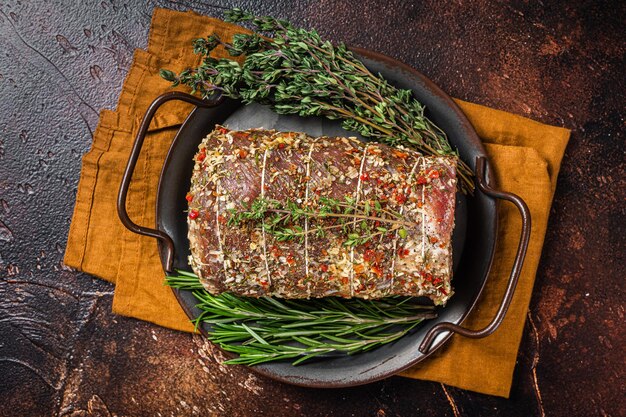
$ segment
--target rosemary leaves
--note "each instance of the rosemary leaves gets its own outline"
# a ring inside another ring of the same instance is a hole
[[[196,275],[179,270],[177,275],[166,277],[166,284],[174,288],[192,291],[198,302],[197,306],[202,312],[194,321],[196,327],[204,323],[210,324],[209,339],[226,351],[238,354],[236,358],[226,361],[227,364],[242,364],[251,365],[282,360],[291,360],[294,366],[316,357],[335,353],[356,354],[395,341],[409,332],[424,320],[437,317],[432,306],[417,305],[411,297],[393,297],[379,300],[339,299],[332,297],[313,300],[284,300],[267,297],[255,298],[239,297],[226,293],[211,296],[203,287]]]
[[[250,34],[236,34],[231,43],[224,42],[215,34],[194,41],[194,51],[204,57],[198,68],[187,69],[178,75],[168,70],[161,70],[161,76],[175,85],[186,85],[206,98],[216,93],[248,103],[254,102],[269,105],[278,114],[296,114],[302,116],[318,116],[341,120],[343,128],[390,145],[404,144],[426,155],[459,155],[450,145],[444,132],[425,116],[425,107],[414,98],[411,91],[394,87],[379,75],[371,73],[344,44],[334,45],[322,39],[316,31],[297,28],[286,21],[268,17],[256,17],[237,8],[226,13],[226,22],[253,24],[254,32]],[[460,160],[457,168],[462,191],[473,192],[472,170]],[[211,53],[220,44],[233,56],[246,55],[242,65],[232,59],[212,57]]]

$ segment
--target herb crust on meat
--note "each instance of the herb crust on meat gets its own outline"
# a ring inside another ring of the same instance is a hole
[[[456,159],[452,157],[426,157],[409,149],[339,137],[312,137],[302,133],[256,129],[233,131],[217,125],[200,145],[196,155],[190,190],[188,220],[191,255],[189,262],[205,288],[213,294],[228,292],[243,296],[258,297],[266,295],[287,298],[353,297],[371,299],[397,295],[430,297],[436,305],[445,304],[452,294],[452,251],[451,242],[454,219],[456,183]],[[292,230],[298,238],[284,239],[274,233],[270,223],[289,217],[262,213],[257,220],[232,222],[237,213],[247,212],[258,201],[270,201],[297,209],[304,214],[283,230]],[[339,216],[320,211],[321,215],[310,215],[326,208],[327,201],[348,202],[336,206],[347,207]],[[386,224],[402,224],[401,228]]]

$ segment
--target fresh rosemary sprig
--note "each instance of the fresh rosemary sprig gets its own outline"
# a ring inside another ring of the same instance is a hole
[[[256,31],[250,34],[235,34],[231,43],[224,42],[215,34],[194,41],[194,52],[203,55],[203,62],[196,68],[188,69],[177,75],[169,70],[161,69],[160,76],[176,85],[186,85],[206,98],[218,93],[248,103],[255,102],[268,105],[279,114],[296,114],[302,116],[318,116],[342,120],[342,128],[391,145],[407,145],[426,155],[459,155],[450,145],[444,132],[425,116],[425,107],[413,97],[411,90],[399,89],[391,85],[380,75],[375,75],[342,44],[335,45],[321,39],[316,31],[297,28],[286,21],[268,17],[256,17],[239,9],[226,12],[225,20],[234,23],[250,22]],[[472,170],[459,159],[458,173],[462,190],[473,192]],[[242,65],[231,59],[216,59],[210,55],[220,44],[233,56],[246,55]]]
[[[183,271],[177,271],[177,275],[165,277],[167,285],[182,290],[191,290],[198,301],[197,307],[203,312],[193,321],[197,327],[204,323],[211,324],[209,339],[227,351],[235,353],[239,356],[224,363],[231,364],[242,364],[251,365],[280,360],[292,360],[292,364],[296,365],[318,356],[338,353],[353,354],[370,350],[398,339],[409,332],[424,320],[436,317],[434,307],[417,304],[409,297],[394,297],[378,300],[340,299],[332,297],[307,300],[289,300],[267,297],[255,298],[241,297],[226,293],[212,295],[205,290],[196,275]]]
[[[340,229],[347,235],[343,245],[351,247],[361,245],[376,237],[382,237],[390,233],[395,234],[404,239],[407,235],[406,227],[413,227],[414,223],[404,221],[401,214],[385,207],[377,200],[367,200],[357,201],[353,198],[346,196],[343,201],[327,197],[320,197],[316,203],[316,207],[306,207],[290,200],[283,202],[258,196],[247,208],[234,208],[229,211],[228,225],[235,226],[247,221],[261,224],[265,232],[275,236],[277,241],[285,241],[295,239],[303,240],[306,234],[313,234],[318,237],[325,237],[327,230]],[[325,225],[317,224],[306,231],[300,224],[305,219],[323,219],[332,220],[332,224]],[[377,222],[378,226],[372,227],[370,221]]]

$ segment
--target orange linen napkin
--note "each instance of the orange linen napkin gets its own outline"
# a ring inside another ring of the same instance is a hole
[[[193,331],[193,327],[177,303],[170,289],[163,286],[163,273],[157,252],[156,241],[127,231],[116,216],[116,200],[120,182],[140,120],[152,100],[171,88],[157,73],[163,67],[177,71],[199,63],[199,57],[192,53],[191,40],[214,33],[227,40],[242,28],[211,18],[195,14],[156,9],[153,16],[147,51],[137,50],[130,70],[124,84],[116,111],[102,110],[91,150],[84,156],[75,209],[69,233],[65,259],[67,265],[115,283],[114,312],[178,330]],[[569,138],[569,130],[545,125],[517,116],[469,103],[457,101],[485,143],[499,188],[520,195],[529,205],[533,222],[531,239],[524,268],[508,314],[497,332],[485,339],[473,340],[455,336],[439,354],[401,375],[436,381],[483,393],[507,397],[510,390],[513,372],[547,224],[548,217],[562,156]],[[157,182],[167,150],[178,128],[191,109],[189,105],[170,101],[161,109],[151,126],[129,190],[127,208],[132,219],[140,225],[154,226]],[[479,328],[488,323],[499,305],[513,261],[520,231],[520,218],[514,207],[503,202],[499,207],[499,236],[495,261],[485,289],[476,309],[463,324],[471,328]]]

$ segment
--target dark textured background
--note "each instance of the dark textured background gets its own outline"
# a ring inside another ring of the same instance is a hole
[[[624,415],[624,369],[625,181],[624,171],[625,3],[590,1],[425,1],[413,6],[397,1],[246,2],[235,3],[250,10],[291,19],[297,24],[316,28],[328,38],[371,49],[399,59],[425,73],[451,95],[573,129],[573,135],[563,163],[535,289],[521,347],[510,400],[476,394],[438,384],[396,377],[360,388],[326,391],[297,388],[262,379],[243,368],[218,365],[220,354],[201,339],[110,314],[113,286],[61,265],[79,175],[81,155],[88,150],[99,109],[114,107],[135,48],[145,48],[152,9],[157,5],[218,16],[231,1],[102,1],[86,2],[57,0],[50,2],[0,2],[0,396],[0,416],[74,415],[160,415],[421,416],[559,416]]]

